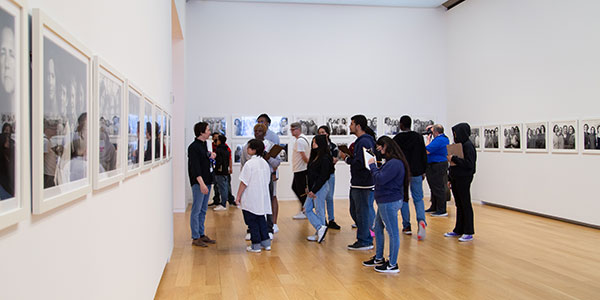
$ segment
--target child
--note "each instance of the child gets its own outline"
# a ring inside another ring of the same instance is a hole
[[[271,208],[271,201],[269,193],[269,185],[271,173],[268,162],[260,156],[264,151],[264,146],[263,142],[257,139],[253,139],[248,142],[247,152],[252,158],[245,163],[240,175],[240,184],[237,195],[236,204],[241,206],[245,222],[248,226],[250,231],[252,244],[245,249],[249,252],[261,252],[261,247],[271,251],[271,241],[268,234],[268,228],[266,219],[266,215],[272,213]]]

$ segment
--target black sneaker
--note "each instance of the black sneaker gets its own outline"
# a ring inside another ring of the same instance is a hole
[[[374,248],[373,244],[367,245],[360,244],[357,240],[355,243],[347,246],[348,249],[351,250],[370,250]]]
[[[328,222],[327,227],[330,229],[340,230],[342,228],[333,220]]]
[[[376,259],[376,256],[374,256],[370,258],[372,259],[366,260],[368,261],[363,261],[363,266],[372,267],[384,264],[386,262],[384,258],[380,259]]]
[[[425,210],[426,213],[429,213],[436,212],[436,209],[432,207],[428,208],[430,209]]]
[[[407,227],[402,229],[402,233],[406,235],[412,235],[411,227],[409,226]]]
[[[208,204],[209,208],[210,206],[214,206],[219,204],[220,203],[213,200],[214,201]]]
[[[398,265],[397,264],[394,266],[390,266],[388,261],[385,262],[385,263],[381,265],[375,266],[375,271],[385,273],[398,273],[399,271]]]

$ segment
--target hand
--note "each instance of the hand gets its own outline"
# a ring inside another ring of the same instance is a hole
[[[341,152],[340,155],[340,159],[345,160],[347,156],[347,154],[343,152]]]
[[[448,188],[448,189],[452,189],[451,184],[451,183],[449,180],[447,184]]]
[[[449,155],[448,154],[447,159],[449,162],[452,161],[452,156],[454,155]]]
[[[309,192],[307,196],[310,198],[315,199],[316,197],[316,196],[313,192]]]
[[[232,174],[233,173],[232,168],[230,165],[229,170],[229,174]]]
[[[202,186],[201,184],[200,190],[201,188],[201,193],[206,195],[207,194],[209,193],[208,187],[204,184]]]
[[[210,158],[214,160],[216,157],[216,153],[215,152],[211,152],[210,157]]]
[[[239,195],[235,200],[236,206],[240,206],[241,202],[241,198]]]
[[[339,161],[337,157],[334,157],[333,159],[333,163],[334,165]]]
[[[375,163],[376,162],[375,158],[370,158],[368,161],[368,163],[369,165]]]
[[[272,177],[272,181],[277,181],[278,179],[276,175],[277,174],[271,174]]]

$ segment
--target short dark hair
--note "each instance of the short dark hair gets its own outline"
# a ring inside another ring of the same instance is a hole
[[[264,151],[264,143],[261,141],[257,139],[253,139],[248,142],[248,148],[252,149],[256,151],[256,155],[262,155]]]
[[[218,136],[218,140],[222,143],[220,144],[225,144],[227,140],[226,136],[219,134]]]
[[[410,129],[412,124],[412,120],[410,116],[406,115],[405,115],[400,118],[400,123],[404,129]]]
[[[265,113],[262,114],[257,117],[257,122],[258,120],[258,119],[263,118],[265,118],[268,123],[271,124],[271,120],[269,116]]]
[[[363,115],[355,115],[351,117],[351,121],[354,121],[355,125],[360,125],[361,129],[364,131],[366,131],[367,125],[367,118]]]
[[[194,125],[194,132],[196,137],[198,137],[203,133],[205,132],[207,127],[208,127],[208,123],[204,122],[199,122]]]
[[[328,134],[326,135],[330,135],[330,131],[331,132],[329,127],[327,125],[323,125],[319,127],[318,130],[322,129]]]
[[[214,132],[210,135],[213,137],[216,135],[220,135],[220,133],[215,131],[216,132]]]

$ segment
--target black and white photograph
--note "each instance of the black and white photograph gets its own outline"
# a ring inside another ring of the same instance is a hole
[[[480,127],[471,127],[471,133],[469,137],[469,138],[476,149],[479,150],[481,149],[480,136]]]
[[[140,139],[140,117],[142,96],[143,95],[130,86],[128,90],[128,139],[127,160],[128,170],[134,170],[140,168],[140,160],[139,162],[140,155],[139,151]]]
[[[547,122],[535,122],[531,123],[524,123],[524,132],[526,151],[529,152],[545,152],[548,150],[547,143],[547,126],[548,126]]]
[[[367,126],[371,128],[375,133],[377,136],[378,123],[378,119],[375,115],[375,117],[371,117],[367,116]]]
[[[302,134],[309,136],[317,135],[318,133],[318,129],[320,122],[320,117],[316,116],[296,116],[295,118],[295,122],[299,122],[301,127],[301,130]]]
[[[166,119],[166,115],[164,111],[160,111],[160,120],[159,118],[160,133],[158,136],[160,140],[160,151],[161,160],[165,160],[166,158],[167,151],[166,146],[166,128],[167,124]]]
[[[582,152],[585,153],[600,154],[600,119],[585,119],[580,121],[580,132],[583,134],[580,137],[582,141]]]
[[[414,131],[420,134],[424,134],[427,130],[426,131],[427,126],[432,125],[436,124],[435,123],[432,119],[420,117],[416,117],[414,118],[413,119],[413,124],[412,126]]]
[[[383,134],[391,136],[394,136],[400,132],[400,117],[395,116],[385,116],[383,119]]]
[[[289,118],[284,116],[270,116],[271,122],[269,127],[269,131],[270,130],[276,133],[277,135],[282,136],[287,136],[289,132]]]
[[[332,136],[344,136],[349,135],[349,117],[335,116],[326,116],[325,119],[325,125],[329,127]]]
[[[521,136],[522,126],[519,124],[511,124],[507,125],[501,125],[503,147],[504,151],[512,152],[516,152],[522,150],[521,143]]]
[[[203,117],[202,116],[201,121],[208,123],[211,133],[215,133],[215,132],[226,136],[227,134],[226,117]]]
[[[499,151],[499,127],[501,126],[497,126],[493,125],[495,126],[486,126],[483,128],[484,132],[484,150],[495,151]]]
[[[171,128],[171,124],[172,118],[169,114],[168,118],[167,125],[168,147],[167,145],[168,153],[168,158],[170,159],[172,156],[172,143]]]
[[[235,164],[240,164],[241,162],[242,151],[243,149],[244,143],[234,143],[236,144],[232,144],[233,158],[233,160]]]
[[[144,131],[143,147],[144,146],[143,164],[145,167],[151,165],[153,160],[153,144],[154,139],[153,130],[153,104],[146,99],[145,98],[144,107],[144,128],[141,129]]]
[[[236,116],[232,117],[233,123],[233,137],[254,137],[254,127],[257,123],[257,116]]]
[[[550,122],[550,127],[552,127],[552,152],[577,153],[577,121],[573,119],[573,121]]]
[[[289,155],[288,148],[288,144],[282,144],[284,143],[280,144],[279,145],[284,148],[283,149],[279,154],[279,158],[280,158],[282,163],[287,163],[288,161]]]

